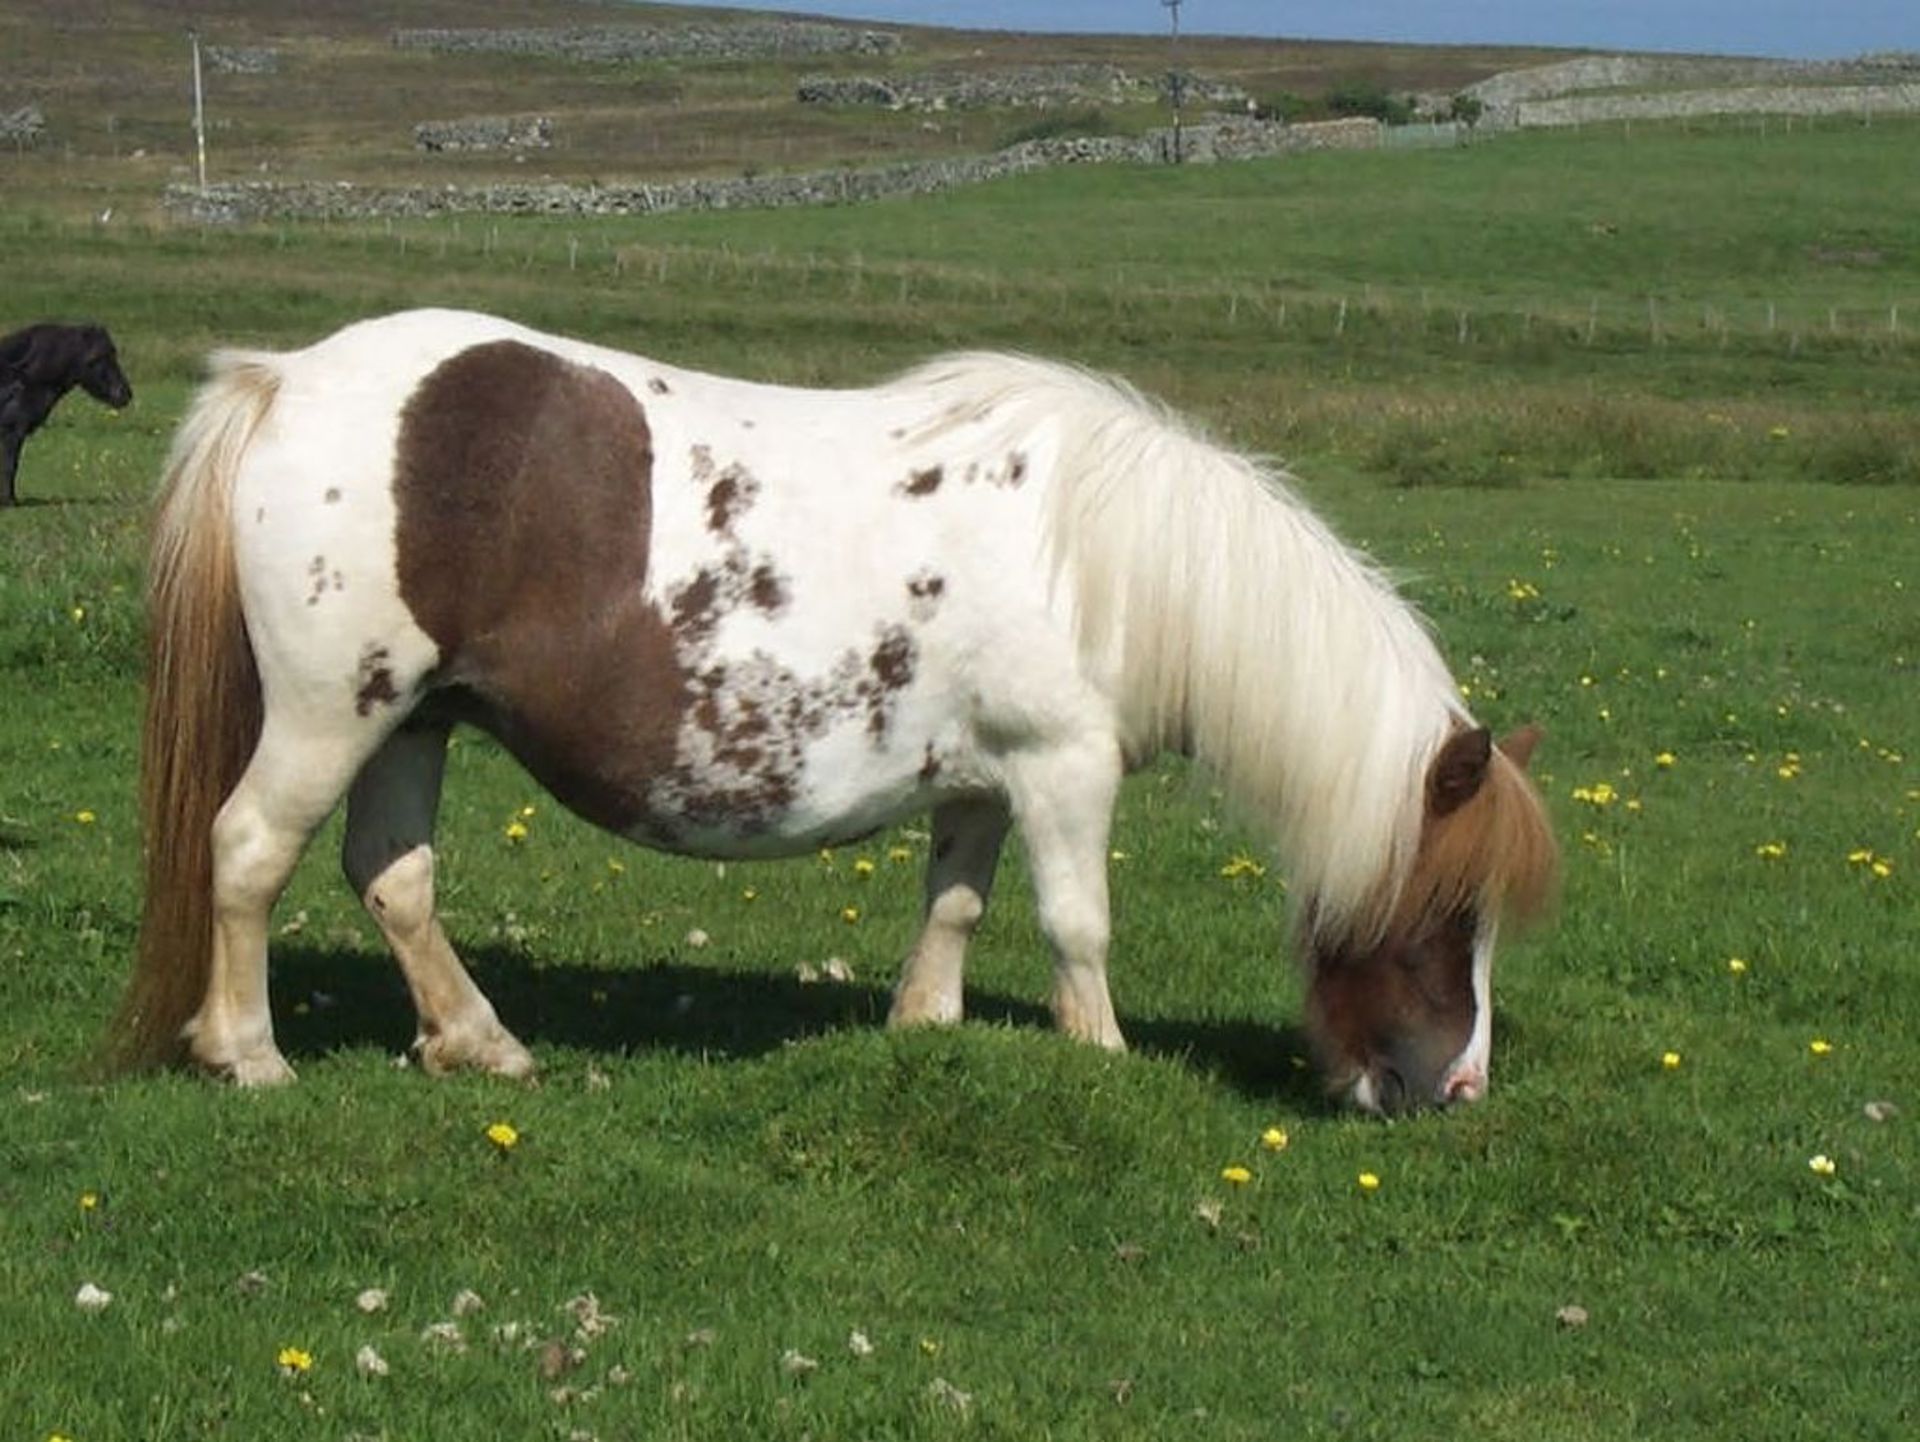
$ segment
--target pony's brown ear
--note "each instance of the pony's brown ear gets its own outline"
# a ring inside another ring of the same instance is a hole
[[[1499,750],[1518,767],[1524,770],[1528,767],[1532,755],[1545,732],[1538,723],[1529,723],[1504,736],[1498,743]]]
[[[1441,817],[1449,814],[1477,794],[1485,778],[1492,752],[1491,733],[1486,727],[1455,731],[1443,745],[1431,765],[1428,774],[1428,811],[1431,816]]]

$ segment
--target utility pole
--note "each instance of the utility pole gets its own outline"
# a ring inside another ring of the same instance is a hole
[[[1177,164],[1183,160],[1182,108],[1182,78],[1179,68],[1179,12],[1183,0],[1161,0],[1170,17],[1169,67],[1168,79],[1173,115],[1173,161]]]
[[[201,54],[197,31],[190,31],[194,103],[193,121],[196,139],[198,184],[201,195],[205,197],[207,190],[206,153]]]

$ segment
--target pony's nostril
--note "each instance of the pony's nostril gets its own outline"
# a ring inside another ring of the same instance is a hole
[[[1407,1102],[1407,1090],[1404,1079],[1398,1070],[1390,1066],[1382,1066],[1377,1077],[1377,1087],[1378,1103],[1382,1111],[1392,1113],[1405,1109]]]
[[[1485,1091],[1486,1083],[1484,1075],[1477,1072],[1467,1072],[1455,1076],[1447,1082],[1444,1091],[1445,1104],[1450,1105],[1478,1101]]]

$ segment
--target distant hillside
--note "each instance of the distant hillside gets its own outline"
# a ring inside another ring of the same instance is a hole
[[[430,0],[372,5],[343,0],[207,0],[192,7],[202,41],[210,178],[477,184],[497,180],[633,181],[809,169],[988,151],[1036,130],[1130,134],[1167,123],[1165,37],[1030,35],[843,23],[700,7],[551,0]],[[0,12],[0,117],[22,117],[0,142],[0,170],[18,201],[137,207],[194,171],[188,39],[181,7],[161,0],[14,0]],[[1402,46],[1195,38],[1178,45],[1188,107],[1281,103],[1309,109],[1339,89],[1450,94],[1504,70],[1566,57],[1565,52],[1514,48]],[[907,104],[802,103],[798,92],[807,80],[829,82],[827,93],[890,83],[918,95],[989,97],[986,102]],[[1006,75],[1108,75],[1110,82],[1033,103],[995,99]],[[741,36],[819,36],[826,30],[854,37],[852,43],[732,44]],[[698,32],[701,42],[662,46],[631,43],[642,32]],[[468,32],[465,43],[435,43],[431,32]]]

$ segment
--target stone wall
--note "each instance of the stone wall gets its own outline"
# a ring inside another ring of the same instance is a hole
[[[1029,141],[992,154],[841,171],[579,187],[559,183],[369,187],[344,183],[241,182],[211,186],[204,195],[190,184],[169,186],[164,202],[172,213],[200,221],[237,222],[287,218],[350,220],[427,217],[462,213],[602,216],[651,214],[693,209],[736,209],[855,203],[890,197],[926,194],[1058,165],[1113,163],[1159,163],[1173,159],[1173,132],[1161,130],[1144,137],[1067,138]],[[1184,128],[1181,138],[1181,156],[1192,164],[1312,150],[1374,148],[1380,143],[1381,125],[1370,117],[1291,126],[1252,120]]]
[[[509,149],[518,150],[548,148],[552,142],[552,122],[547,116],[497,116],[421,122],[414,127],[415,147],[432,152]]]
[[[1143,78],[1111,65],[1071,64],[990,71],[926,72],[884,76],[808,76],[796,88],[800,103],[933,111],[987,108],[1044,108],[1067,105],[1144,103],[1167,95],[1168,77]],[[1179,77],[1183,102],[1244,107],[1249,97],[1237,85],[1183,72]]]
[[[1641,119],[1662,119],[1740,114],[1871,116],[1877,114],[1920,112],[1920,83],[1901,85],[1861,86],[1737,87],[1622,95],[1581,96],[1518,102],[1513,108],[1512,123],[1523,127],[1546,127]]]
[[[769,21],[719,25],[699,25],[545,28],[399,29],[392,34],[395,47],[451,53],[501,53],[599,63],[692,58],[707,60],[753,59],[848,53],[878,55],[898,53],[902,43],[896,33],[858,27],[799,21]]]
[[[281,58],[278,49],[262,47],[240,47],[208,45],[202,51],[210,71],[222,74],[275,74],[280,70]]]
[[[1486,126],[1574,124],[1600,120],[1742,113],[1836,114],[1863,109],[1912,109],[1911,93],[1920,82],[1920,54],[1888,54],[1833,61],[1788,61],[1714,57],[1592,56],[1499,74],[1470,87],[1464,92],[1482,101]],[[1821,99],[1828,92],[1844,95],[1842,100]]]
[[[9,112],[0,112],[0,142],[10,142],[18,149],[36,144],[45,131],[46,125],[44,114],[37,106],[28,104]]]

